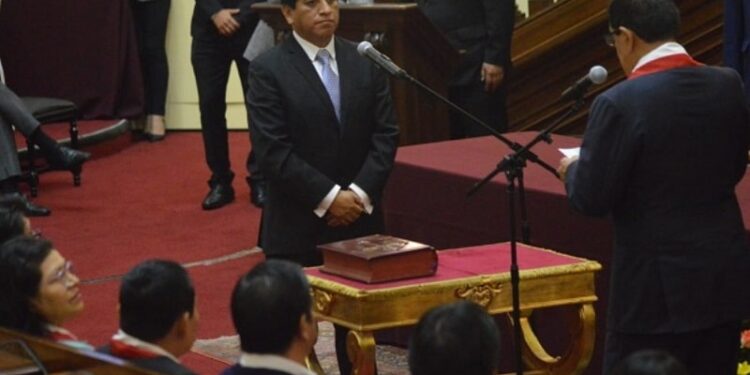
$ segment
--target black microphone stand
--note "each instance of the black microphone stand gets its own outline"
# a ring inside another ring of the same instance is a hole
[[[469,112],[452,102],[418,80],[413,77],[403,70],[397,72],[394,76],[408,81],[418,87],[431,96],[438,99],[455,111],[470,119],[471,121],[487,130],[493,136],[505,144],[512,150],[519,153],[523,148],[519,143],[512,141],[490,126]],[[521,203],[522,239],[524,243],[530,243],[530,226],[528,222],[525,200],[525,191],[522,179],[519,185],[519,199]],[[536,163],[556,176],[557,176],[557,170],[542,160],[534,153],[527,149],[523,153],[525,160],[531,161]],[[547,143],[551,142],[551,138],[547,137]]]
[[[526,166],[527,156],[533,146],[543,140],[548,143],[552,142],[550,134],[555,129],[567,118],[582,108],[585,100],[580,96],[562,116],[541,132],[530,142],[513,153],[504,157],[498,164],[495,169],[472,187],[466,195],[471,196],[500,172],[504,172],[508,182],[507,188],[508,198],[508,209],[510,232],[511,256],[511,265],[510,270],[512,294],[512,315],[514,334],[514,344],[516,348],[516,375],[522,375],[522,361],[521,350],[522,332],[520,324],[520,302],[519,289],[520,279],[517,259],[516,220],[515,207],[516,181],[519,188],[519,202],[522,212],[522,217],[526,217],[525,206],[523,170]],[[522,231],[528,231],[527,228],[522,227]],[[555,170],[554,174],[558,176]]]
[[[535,144],[543,140],[548,143],[552,142],[550,134],[556,128],[568,117],[582,108],[584,101],[582,96],[559,118],[551,125],[540,133],[526,146],[522,146],[516,142],[510,140],[475,116],[452,102],[410,75],[404,69],[391,74],[398,78],[406,80],[418,87],[433,97],[438,99],[456,111],[487,130],[496,138],[503,142],[514,152],[503,159],[492,172],[470,189],[466,196],[471,196],[500,172],[505,172],[508,182],[507,193],[508,191],[511,252],[511,265],[510,269],[512,293],[512,317],[514,329],[514,342],[516,349],[515,362],[517,375],[522,375],[523,371],[522,354],[522,333],[520,321],[519,271],[517,261],[516,216],[515,209],[516,181],[518,184],[518,196],[521,209],[522,235],[523,242],[528,244],[530,240],[530,232],[525,201],[525,189],[523,177],[523,171],[527,161],[536,163],[558,177],[557,170],[542,160],[530,150]]]

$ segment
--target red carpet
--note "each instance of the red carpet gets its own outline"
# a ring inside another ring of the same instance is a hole
[[[183,263],[201,261],[221,257],[256,246],[260,210],[249,204],[249,190],[244,181],[244,162],[250,146],[246,132],[230,132],[231,159],[237,177],[234,184],[238,198],[234,203],[215,211],[203,211],[199,205],[207,191],[208,170],[203,159],[203,149],[200,132],[171,133],[163,143],[136,143],[118,153],[90,161],[84,167],[82,187],[73,187],[71,174],[60,172],[43,174],[40,179],[40,193],[35,202],[50,207],[54,214],[47,218],[34,218],[31,223],[52,240],[64,256],[74,262],[77,275],[84,281],[98,280],[94,284],[82,286],[86,308],[82,316],[68,326],[71,330],[94,345],[101,345],[117,328],[116,305],[119,281],[108,277],[122,274],[139,262],[151,258],[171,259]],[[261,259],[260,253],[208,266],[199,265],[189,269],[196,287],[201,320],[200,339],[234,334],[228,308],[231,289],[238,277]],[[204,356],[192,354],[185,359],[187,364],[202,374],[215,374],[226,365]]]

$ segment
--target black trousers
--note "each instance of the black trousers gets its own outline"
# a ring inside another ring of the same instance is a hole
[[[484,83],[477,79],[468,84],[449,87],[449,99],[478,118],[494,129],[500,132],[506,132],[508,128],[508,124],[506,106],[506,83],[502,84],[495,92],[489,93],[484,90]],[[450,133],[451,139],[457,139],[489,135],[489,131],[457,112],[451,110],[450,117]]]
[[[212,173],[210,184],[231,184],[234,174],[231,169],[229,157],[227,124],[225,115],[226,109],[226,91],[232,63],[236,64],[240,76],[243,94],[247,93],[248,84],[247,79],[248,61],[242,57],[252,31],[241,30],[229,38],[204,38],[194,37],[192,42],[191,59],[198,89],[201,124],[206,160],[208,166]],[[253,151],[248,154],[246,166],[250,178],[254,180],[262,179]]]
[[[608,375],[614,370],[618,363],[630,354],[639,350],[648,349],[662,350],[668,352],[684,364],[691,375],[735,375],[737,371],[737,359],[740,342],[740,321],[735,321],[708,329],[682,333],[652,334],[628,334],[612,332],[607,332],[604,359],[604,370],[603,374]]]
[[[159,0],[143,2],[131,0],[136,35],[141,64],[145,96],[145,114],[150,115],[164,115],[169,72],[167,56],[165,48],[165,42],[168,18],[171,4],[171,0]]]

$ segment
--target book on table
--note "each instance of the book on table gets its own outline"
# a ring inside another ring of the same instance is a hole
[[[433,275],[437,269],[437,255],[435,250],[432,246],[391,236],[378,234],[325,244],[318,246],[322,253],[324,261],[320,271],[368,283],[377,283]]]

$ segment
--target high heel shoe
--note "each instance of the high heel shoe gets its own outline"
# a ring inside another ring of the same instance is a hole
[[[152,143],[162,141],[166,138],[166,127],[164,119],[164,116],[158,115],[148,115],[146,121],[146,126],[144,130],[143,135],[145,139]],[[153,132],[155,126],[163,130],[161,134]]]

